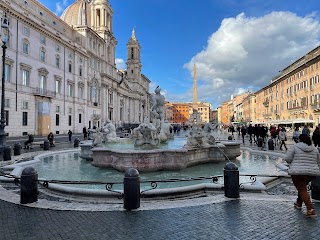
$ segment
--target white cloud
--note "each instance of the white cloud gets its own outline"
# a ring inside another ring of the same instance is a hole
[[[258,18],[248,18],[243,12],[234,18],[227,18],[222,21],[219,29],[210,36],[204,50],[198,53],[187,63],[184,66],[190,73],[193,77],[193,67],[195,61],[197,68],[198,90],[198,100],[211,102],[215,107],[221,104],[221,101],[230,99],[230,95],[240,93],[249,89],[257,90],[270,83],[270,80],[277,75],[279,71],[286,67],[305,54],[314,48],[319,45],[320,29],[320,23],[314,18],[315,14],[310,14],[305,17],[300,17],[293,13],[289,12],[274,12]],[[192,96],[192,88],[190,91],[182,96],[174,96],[175,99],[179,99]]]
[[[117,69],[121,69],[120,70],[126,69],[126,65],[123,59],[117,58],[116,57],[115,61]]]
[[[68,5],[68,0],[62,0],[62,2],[60,1],[56,3],[55,15],[56,14],[58,16],[62,15],[61,14],[66,8],[69,4]]]

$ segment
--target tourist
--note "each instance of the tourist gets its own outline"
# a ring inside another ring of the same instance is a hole
[[[69,128],[68,134],[69,142],[71,142],[72,134],[72,132]]]
[[[301,134],[299,137],[299,142],[291,147],[288,152],[284,159],[285,161],[289,163],[289,167],[288,172],[291,176],[293,183],[298,191],[298,198],[294,204],[294,208],[301,209],[303,203],[305,204],[307,209],[306,216],[311,218],[317,216],[307,190],[307,186],[312,179],[320,175],[320,158],[319,151],[312,144],[310,137],[306,134]]]
[[[295,127],[295,129],[293,133],[293,141],[296,143],[298,143],[298,139],[300,135],[299,127]]]
[[[304,126],[302,130],[302,134],[307,134],[310,138],[310,131],[308,127],[306,126],[308,125],[304,125]]]
[[[55,146],[54,143],[54,136],[52,132],[50,132],[47,138],[48,138],[50,145],[50,147],[54,147]]]
[[[279,133],[279,138],[281,142],[280,146],[280,150],[282,150],[282,146],[284,146],[287,151],[287,147],[285,141],[287,141],[287,135],[285,131],[285,128],[281,128],[281,131]]]
[[[84,140],[86,140],[88,136],[88,133],[86,128],[84,125],[83,130]]]
[[[245,137],[247,133],[247,129],[246,126],[243,125],[241,128],[241,132],[242,136],[243,144],[245,143]]]
[[[252,143],[252,136],[254,133],[254,129],[252,125],[253,124],[250,124],[247,130],[247,131],[249,135],[249,142]]]
[[[34,140],[34,136],[32,134],[28,134],[28,139],[24,144],[24,148],[26,148],[24,149],[29,148],[29,146]]]
[[[315,147],[319,147],[320,145],[320,130],[318,126],[317,126],[314,131],[312,135],[312,140],[314,144]]]

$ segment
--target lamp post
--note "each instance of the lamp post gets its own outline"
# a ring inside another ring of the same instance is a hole
[[[6,134],[4,130],[6,121],[5,116],[5,109],[4,111],[5,103],[5,62],[7,45],[6,40],[2,38],[3,45],[2,46],[3,53],[2,56],[2,83],[1,88],[2,86],[1,93],[1,110],[0,129],[0,150],[3,154],[5,146]],[[5,12],[5,14],[4,16],[1,20],[1,31],[4,30],[8,30],[9,22]]]

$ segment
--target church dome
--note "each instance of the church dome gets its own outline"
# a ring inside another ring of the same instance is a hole
[[[65,10],[61,16],[61,19],[71,26],[90,26],[91,13],[90,8],[90,0],[77,0],[77,1],[65,9]]]

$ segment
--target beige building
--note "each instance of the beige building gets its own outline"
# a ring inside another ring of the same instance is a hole
[[[113,11],[108,1],[94,0],[90,2],[83,0],[74,1],[59,18],[36,0],[1,0],[0,5],[0,16],[6,14],[10,21],[9,32],[4,32],[3,37],[7,42],[8,46],[5,62],[5,107],[7,123],[5,130],[10,136],[20,136],[28,133],[46,135],[50,132],[57,134],[67,133],[70,128],[75,133],[81,132],[83,127],[101,126],[108,117],[117,126],[127,123],[140,123],[149,111],[149,88],[150,80],[141,73],[140,46],[134,31],[128,35],[127,52],[127,70],[118,70],[115,61],[115,48],[118,42],[113,34]]]

